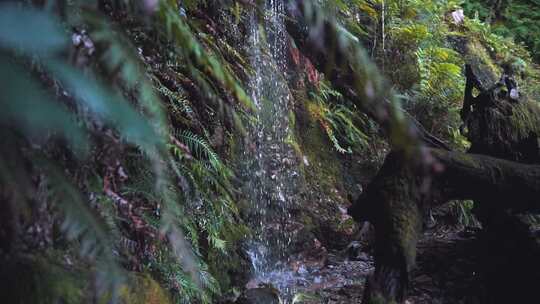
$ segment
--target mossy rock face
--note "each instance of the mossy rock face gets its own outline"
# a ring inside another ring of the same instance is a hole
[[[279,296],[279,292],[275,288],[271,286],[267,286],[263,287],[255,288],[246,290],[239,298],[235,304],[277,304],[281,303]]]
[[[0,272],[0,297],[4,303],[63,303],[67,304],[84,303],[89,302],[90,299],[85,291],[88,287],[89,277],[86,273],[75,269],[68,269],[56,260],[43,257],[29,256],[12,260],[4,260]]]
[[[241,253],[242,248],[238,247],[226,255],[218,252],[214,252],[208,256],[208,264],[210,272],[218,281],[222,290],[229,290],[236,286],[244,286],[250,280],[250,274],[245,270],[251,268],[251,264],[247,257]]]
[[[71,266],[65,265],[61,258],[51,255],[42,256],[32,255],[10,259],[3,259],[0,271],[0,303],[21,304],[59,304],[69,304],[92,303],[97,300],[92,288],[94,277],[90,268],[84,267],[77,262],[70,262]],[[167,304],[171,302],[169,293],[147,274],[133,274],[129,281],[129,285],[120,288],[118,303],[126,304]],[[97,301],[103,303],[109,303],[111,297],[106,295]]]
[[[170,294],[164,289],[148,274],[135,274],[132,279],[130,286],[123,287],[120,292],[120,302],[127,304],[167,304],[172,303]]]
[[[306,171],[307,179],[318,183],[322,191],[330,193],[331,189],[339,188],[342,191],[343,185],[340,162],[338,153],[333,149],[333,145],[328,138],[314,114],[318,110],[314,109],[317,106],[312,102],[306,100],[297,108],[298,124],[297,122],[299,140],[301,148],[307,161],[305,165],[307,166]]]
[[[327,247],[334,248],[344,248],[352,239],[342,231],[342,214],[339,207],[347,204],[345,186],[343,162],[344,157],[335,150],[327,135],[314,115],[311,101],[302,96],[296,96],[297,106],[295,110],[296,123],[295,128],[295,136],[298,140],[298,144],[303,156],[303,173],[307,182],[305,201],[301,203],[301,209],[296,216],[301,221],[305,228],[301,234],[305,236],[312,234]]]

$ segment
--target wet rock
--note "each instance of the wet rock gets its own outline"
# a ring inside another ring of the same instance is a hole
[[[278,290],[271,286],[262,286],[256,288],[248,289],[240,296],[236,302],[236,304],[280,304],[279,294]]]
[[[361,242],[353,241],[346,247],[345,251],[346,255],[349,260],[359,260],[359,257],[362,253],[362,247],[360,243]]]
[[[370,254],[366,253],[366,249],[367,249],[365,245],[358,241],[353,241],[342,251],[341,252],[343,257],[348,260],[351,261],[367,261],[371,260]]]
[[[309,229],[300,224],[299,227],[293,227],[297,229],[295,229],[292,234],[293,237],[290,246],[292,254],[313,250],[315,236]]]

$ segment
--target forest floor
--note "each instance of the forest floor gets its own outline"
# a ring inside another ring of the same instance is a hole
[[[417,267],[411,274],[412,283],[407,303],[414,304],[436,304],[440,303],[463,304],[479,303],[482,287],[476,270],[475,253],[475,232],[470,230],[444,227],[436,227],[425,232],[418,245]],[[323,262],[315,263],[311,266],[292,261],[296,275],[291,276],[284,282],[292,291],[291,295],[297,295],[298,303],[320,304],[338,304],[361,303],[366,278],[374,270],[374,263],[371,255],[360,248],[352,260],[350,250],[330,251],[322,258]],[[290,295],[286,303],[294,302]],[[282,291],[284,286],[279,286]]]
[[[418,246],[417,267],[412,274],[412,287],[410,293],[409,302],[416,304],[434,304],[445,303],[466,304],[479,303],[483,288],[477,271],[477,245],[475,233],[467,229],[458,231],[450,228],[441,228],[425,232]]]

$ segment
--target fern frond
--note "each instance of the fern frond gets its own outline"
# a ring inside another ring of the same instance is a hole
[[[78,241],[80,245],[80,250],[82,255],[88,257],[97,262],[98,277],[101,278],[99,282],[101,289],[100,293],[111,292],[113,295],[118,293],[120,288],[125,281],[126,275],[123,270],[113,256],[113,243],[110,237],[111,235],[94,211],[89,208],[84,202],[79,190],[69,182],[60,169],[48,160],[41,157],[35,157],[34,159],[40,168],[45,171],[49,190],[49,199],[55,202],[64,217],[61,228],[69,239]]]
[[[180,140],[186,144],[194,153],[198,159],[204,159],[208,160],[214,170],[218,171],[224,169],[224,166],[218,156],[209,145],[206,140],[199,136],[187,130],[183,130],[177,134]]]
[[[161,86],[157,88],[157,91],[161,93],[171,101],[172,106],[176,109],[179,114],[187,114],[188,116],[192,115],[193,111],[189,102],[185,96],[178,93],[173,92],[166,87],[165,86]]]
[[[207,54],[202,47],[193,34],[189,26],[177,13],[178,8],[170,2],[165,1],[161,1],[158,14],[160,17],[160,21],[164,26],[166,35],[179,46],[178,50],[183,53],[185,58],[193,58],[193,64],[199,69],[212,77],[230,91],[241,104],[249,110],[254,111],[255,107],[252,101],[236,80],[231,74],[224,70],[218,60],[214,57]]]

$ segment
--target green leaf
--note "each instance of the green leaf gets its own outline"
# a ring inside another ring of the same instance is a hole
[[[95,79],[89,77],[84,75],[74,68],[59,61],[50,60],[45,64],[54,75],[58,77],[67,88],[82,105],[86,105],[94,114],[115,126],[123,137],[129,142],[133,143],[141,147],[145,152],[154,153],[156,146],[162,143],[162,138],[158,136],[152,127],[143,116],[139,113],[117,92],[106,87]]]
[[[3,121],[9,121],[18,129],[23,131],[27,136],[42,139],[47,137],[53,133],[58,133],[66,138],[78,152],[83,152],[87,151],[87,144],[83,130],[77,125],[74,116],[63,106],[59,102],[55,102],[51,97],[35,80],[30,77],[29,73],[17,65],[4,58],[0,57],[0,65],[2,68],[0,71],[0,82],[4,85],[4,89],[3,93],[0,97],[0,101],[3,110],[0,113]]]
[[[80,192],[66,177],[62,171],[62,169],[47,159],[40,157],[35,157],[34,160],[47,174],[48,187],[51,189],[49,194],[63,213],[64,219],[61,228],[66,234],[69,239],[79,239],[81,255],[96,259],[97,264],[96,271],[98,278],[100,293],[111,292],[114,300],[116,300],[117,294],[126,277],[126,273],[120,266],[113,253],[113,246],[110,234],[101,219],[85,202]]]
[[[36,54],[47,55],[60,51],[67,45],[67,36],[54,16],[42,11],[32,8],[26,7],[12,3],[0,4],[0,46],[7,49],[19,49],[28,55]]]

